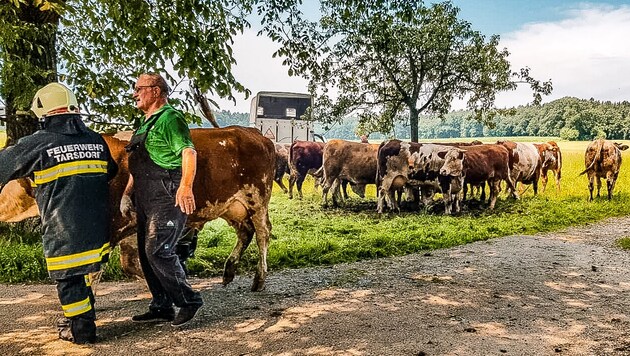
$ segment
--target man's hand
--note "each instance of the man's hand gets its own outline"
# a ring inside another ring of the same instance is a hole
[[[130,217],[135,211],[135,210],[132,199],[131,199],[130,195],[126,194],[123,194],[120,204],[120,211],[124,218],[125,217]]]
[[[176,201],[175,206],[179,206],[182,212],[189,215],[196,209],[194,196],[192,191],[192,187],[183,185],[180,185],[177,191],[176,196]]]

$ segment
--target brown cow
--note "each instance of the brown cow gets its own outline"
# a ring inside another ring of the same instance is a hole
[[[291,173],[289,166],[289,153],[290,145],[286,144],[280,144],[276,143],[275,146],[276,158],[276,162],[274,180],[282,190],[286,194],[288,190],[283,183],[283,178],[285,173],[290,175]]]
[[[328,191],[332,188],[333,194],[332,193],[333,206],[338,206],[337,197],[341,183],[345,180],[356,186],[359,193],[365,184],[376,184],[377,154],[379,145],[375,144],[369,144],[340,140],[331,140],[325,145],[323,153],[323,159],[322,204],[326,207]]]
[[[562,155],[559,147],[556,142],[552,141],[540,144],[534,144],[538,149],[540,155],[543,161],[541,170],[542,192],[544,192],[548,181],[548,172],[552,171],[555,178],[557,192],[560,192],[560,187],[562,163]]]
[[[293,187],[297,182],[297,189],[300,199],[303,199],[302,188],[303,181],[308,173],[312,174],[321,168],[322,164],[323,151],[325,144],[321,142],[305,141],[294,141],[291,145],[289,151],[289,165],[290,169],[289,190],[289,198],[293,199]]]
[[[599,139],[590,143],[587,148],[585,154],[585,164],[586,168],[580,175],[587,173],[589,181],[589,193],[590,191],[589,201],[593,200],[594,179],[597,179],[597,197],[600,197],[601,182],[600,178],[606,178],[607,184],[608,201],[612,198],[613,191],[618,175],[622,161],[621,151],[628,149],[628,145],[624,145],[606,140]]]
[[[509,189],[514,190],[514,185],[510,176],[509,157],[509,152],[504,146],[493,144],[485,144],[483,145],[463,147],[459,149],[464,151],[463,157],[456,155],[446,156],[450,160],[462,160],[463,175],[465,176],[464,184],[478,185],[487,182],[490,189],[490,203],[489,208],[493,210],[499,193],[501,189],[500,184],[502,180],[505,180]],[[460,167],[459,162],[453,162],[447,161],[444,165],[445,168],[450,167]],[[442,174],[450,174],[451,172],[447,169]]]
[[[257,129],[232,126],[218,129],[191,129],[192,140],[197,151],[197,172],[193,188],[197,209],[188,217],[187,226],[196,229],[201,229],[205,223],[220,217],[227,221],[236,231],[238,240],[225,264],[222,284],[226,285],[233,280],[241,256],[255,234],[260,256],[252,287],[254,291],[263,290],[267,271],[266,257],[271,227],[269,217],[268,206],[271,195],[276,157],[273,143],[262,135]],[[127,142],[114,137],[105,135],[104,137],[114,158],[119,166],[119,172],[110,184],[110,211],[112,219],[110,241],[113,246],[134,233],[135,219],[122,216],[119,209],[120,200],[128,178],[127,157],[124,147]],[[127,244],[121,251],[123,263],[137,259],[137,250]],[[17,200],[2,189],[0,200]],[[19,186],[24,187],[28,180],[23,179]]]

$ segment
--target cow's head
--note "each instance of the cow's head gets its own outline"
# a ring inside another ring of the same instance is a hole
[[[542,167],[547,167],[553,165],[557,160],[558,153],[558,148],[548,143],[543,143],[542,146],[541,155],[542,163]]]
[[[440,170],[440,175],[447,176],[463,176],[463,164],[465,156],[464,155],[465,150],[457,149],[452,149],[447,152],[445,156],[445,160],[443,165]]]

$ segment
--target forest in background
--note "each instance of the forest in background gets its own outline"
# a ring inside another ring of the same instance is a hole
[[[595,138],[618,139],[630,139],[630,102],[626,101],[621,102],[599,101],[592,99],[580,99],[572,97],[565,97],[539,106],[531,105],[515,107],[509,115],[498,115],[493,118],[494,127],[485,126],[471,118],[472,114],[468,111],[455,111],[446,115],[444,119],[424,115],[419,118],[419,138],[430,139],[445,138],[533,136],[552,136],[571,141],[578,140],[591,140]],[[326,138],[357,139],[356,131],[358,119],[350,116],[343,122],[324,127],[317,122],[315,126],[315,132],[321,134]],[[215,113],[219,126],[237,125],[248,126],[249,114],[222,110]],[[409,127],[398,122],[393,133],[386,134],[378,133],[371,133],[369,138],[375,140],[388,138],[409,139]],[[206,121],[203,126],[210,126]]]

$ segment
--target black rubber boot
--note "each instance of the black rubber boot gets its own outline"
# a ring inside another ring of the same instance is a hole
[[[78,344],[95,343],[96,341],[96,326],[94,320],[79,317],[77,318],[71,319],[70,324],[74,343]]]

